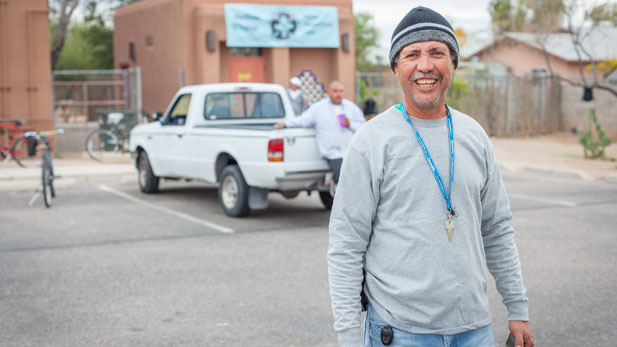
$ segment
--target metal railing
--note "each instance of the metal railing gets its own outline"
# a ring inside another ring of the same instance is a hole
[[[54,122],[79,123],[98,121],[98,115],[102,109],[119,109],[131,111],[136,115],[141,115],[142,111],[141,80],[141,72],[139,67],[134,69],[110,70],[68,70],[54,71],[52,86],[53,92]]]

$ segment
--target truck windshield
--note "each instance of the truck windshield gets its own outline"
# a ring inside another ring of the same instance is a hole
[[[284,118],[284,109],[281,98],[277,93],[269,92],[228,92],[226,93],[212,93],[207,95],[204,110],[204,118],[211,120],[219,119],[258,118]]]

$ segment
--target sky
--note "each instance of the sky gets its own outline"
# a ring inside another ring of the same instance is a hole
[[[415,0],[353,0],[353,9],[354,13],[363,12],[367,12],[373,15],[375,25],[379,31],[380,37],[379,41],[381,48],[376,54],[386,56],[390,45],[390,39],[393,31],[402,18],[413,8],[417,6],[423,6],[428,7],[442,14],[450,21],[454,28],[461,27],[471,40],[475,38],[479,41],[485,41],[490,31],[490,16],[488,10],[488,6],[491,0],[468,0],[464,1],[456,0],[433,0],[429,1]]]

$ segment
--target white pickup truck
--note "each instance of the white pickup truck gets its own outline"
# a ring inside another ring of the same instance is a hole
[[[199,180],[210,183],[218,183],[218,200],[226,215],[237,217],[245,216],[253,209],[268,208],[268,192],[279,192],[288,198],[292,198],[302,191],[318,191],[325,208],[331,208],[332,200],[326,180],[329,167],[318,151],[313,129],[291,128],[275,130],[273,124],[295,116],[283,86],[273,84],[238,83],[185,86],[178,91],[164,114],[156,113],[154,122],[136,126],[130,133],[129,149],[135,154],[140,189],[145,193],[154,193],[158,191],[160,178]]]

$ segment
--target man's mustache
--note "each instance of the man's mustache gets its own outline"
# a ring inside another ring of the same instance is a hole
[[[443,75],[439,73],[416,73],[409,77],[409,82],[413,82],[416,80],[424,78],[435,79],[439,81],[443,80]]]

